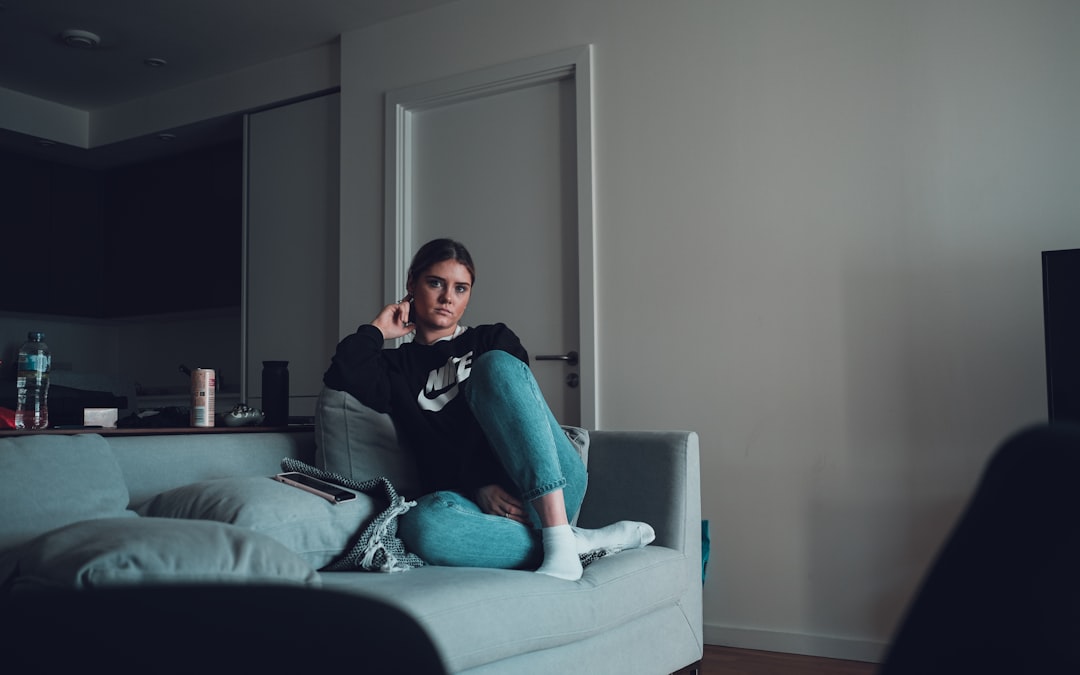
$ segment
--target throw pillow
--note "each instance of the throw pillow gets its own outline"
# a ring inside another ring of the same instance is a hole
[[[299,555],[316,569],[326,566],[346,550],[384,505],[377,505],[371,496],[361,493],[356,498],[336,504],[305,491],[264,476],[212,479],[172,489],[158,495],[138,508],[140,515],[150,517],[179,518],[218,521],[242,527],[271,537]]]
[[[122,471],[107,441],[98,434],[54,435],[49,433],[0,439],[0,527],[0,551],[16,547],[43,533],[74,522],[87,519],[135,515],[128,511],[129,494]]]
[[[571,442],[581,459],[586,468],[588,468],[588,458],[590,442],[589,432],[584,428],[566,425],[562,425],[562,428],[567,437]]]
[[[219,522],[150,518],[104,518],[70,524],[39,536],[8,556],[14,557],[14,578],[7,581],[12,591],[76,588],[82,589],[134,584],[221,583],[283,583],[319,585],[320,579],[316,571],[301,558],[270,537],[239,527]]]
[[[361,403],[349,393],[324,388],[317,399],[314,419],[316,449],[315,464],[317,468],[362,482],[375,478],[386,477],[400,494],[411,499],[420,495],[421,489],[413,454],[400,444],[394,425],[389,415],[377,412]]]

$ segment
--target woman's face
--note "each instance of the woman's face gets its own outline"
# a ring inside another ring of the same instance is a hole
[[[415,280],[411,281],[407,290],[413,297],[412,319],[419,332],[428,334],[431,339],[436,339],[452,333],[456,328],[469,302],[472,288],[472,276],[467,267],[455,260],[449,259],[433,265],[419,275]]]

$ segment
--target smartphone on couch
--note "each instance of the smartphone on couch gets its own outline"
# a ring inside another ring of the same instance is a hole
[[[301,489],[321,497],[335,504],[351,500],[356,498],[356,493],[344,488],[299,472],[284,472],[273,477],[281,482]]]

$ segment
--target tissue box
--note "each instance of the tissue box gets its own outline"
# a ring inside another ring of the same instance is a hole
[[[105,428],[116,428],[118,417],[118,408],[84,408],[83,419],[83,425],[94,427],[99,426]]]

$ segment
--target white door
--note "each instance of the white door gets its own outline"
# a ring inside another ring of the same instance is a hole
[[[467,326],[502,321],[518,334],[531,357],[532,369],[557,419],[563,424],[594,426],[594,375],[587,369],[594,356],[588,336],[592,334],[590,316],[582,308],[582,269],[588,277],[586,287],[591,298],[591,246],[587,246],[588,261],[582,266],[579,181],[578,86],[574,70],[518,86],[495,88],[463,96],[441,98],[438,104],[418,106],[401,119],[406,143],[397,158],[403,189],[401,246],[409,258],[422,243],[440,236],[459,240],[470,250],[477,268],[477,279],[464,321]],[[403,271],[390,292],[402,297]],[[582,331],[583,313],[589,330]]]

